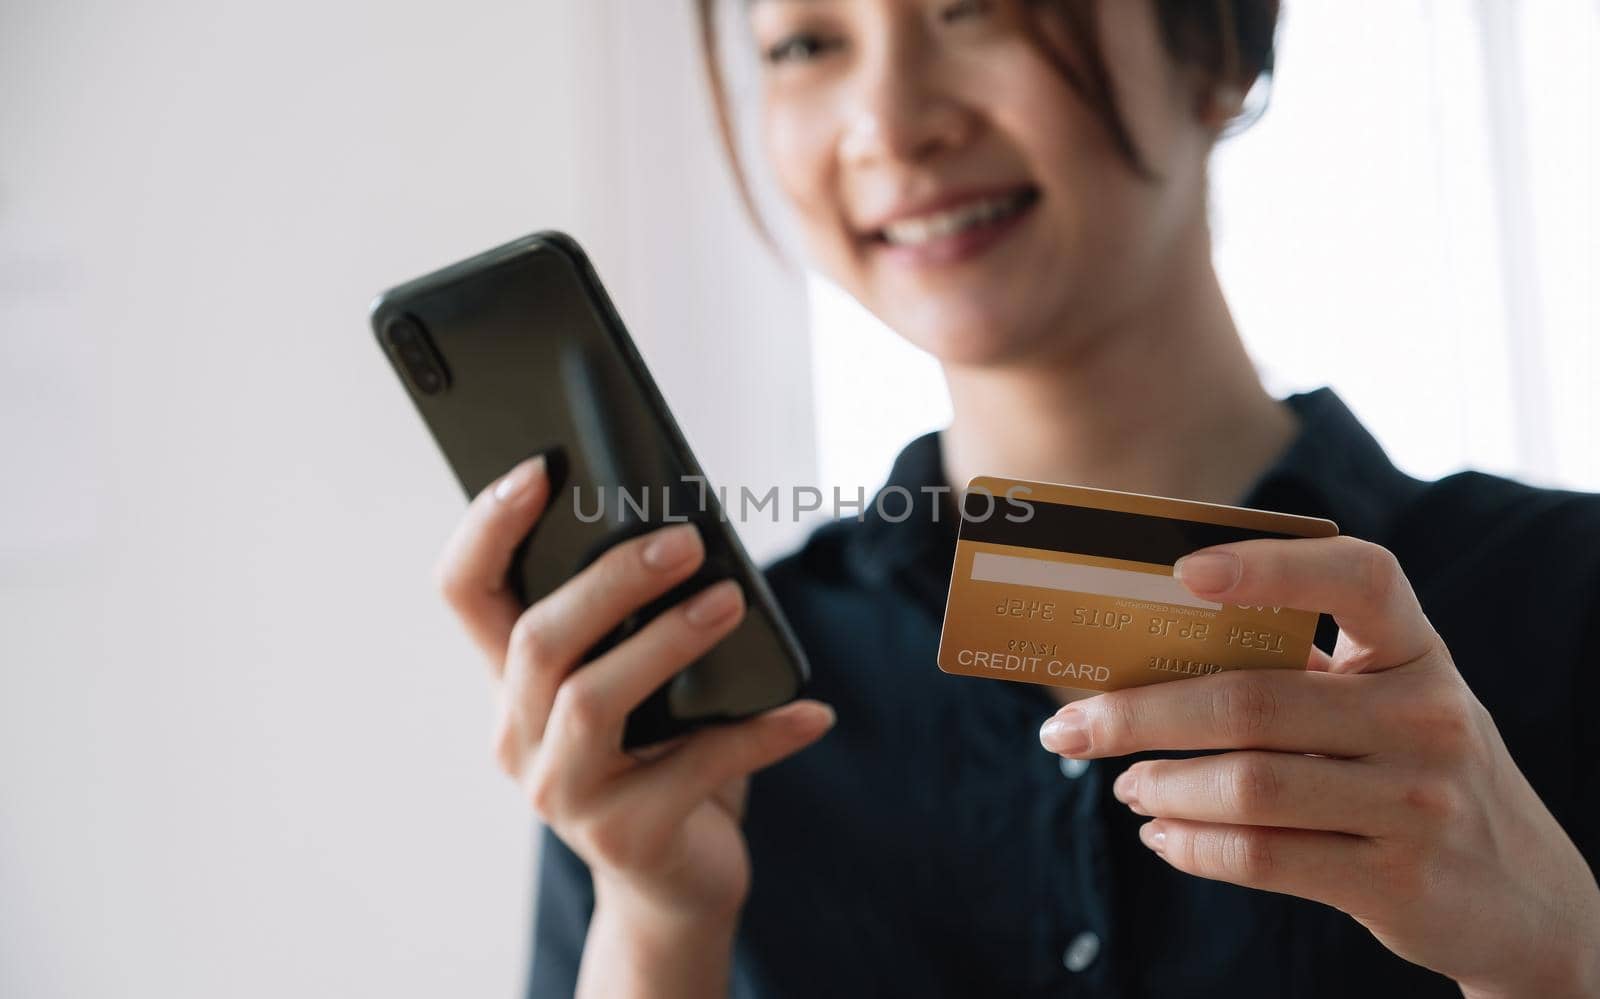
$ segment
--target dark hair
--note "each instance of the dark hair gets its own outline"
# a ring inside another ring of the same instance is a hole
[[[1153,0],[1164,45],[1170,57],[1181,66],[1197,71],[1208,90],[1224,86],[1236,87],[1242,98],[1258,78],[1272,74],[1280,0]],[[1042,42],[1042,34],[1035,23],[1033,36],[1053,63],[1101,121],[1129,166],[1143,177],[1154,177],[1135,145],[1113,96],[1109,73],[1099,41],[1098,8],[1094,0],[1067,0],[1051,5],[1061,14],[1081,66],[1074,66],[1066,54]]]
[[[1280,0],[1153,0],[1166,52],[1180,65],[1196,70],[1209,87],[1232,86],[1243,95],[1260,77],[1272,74]],[[1054,0],[1049,9],[1060,14],[1075,52],[1065,53],[1047,43],[1026,0],[1011,0],[1013,6],[1032,28],[1032,37],[1104,126],[1129,167],[1144,178],[1155,178],[1133,141],[1112,92],[1110,76],[1099,41],[1097,0]],[[717,126],[744,204],[758,226],[762,226],[742,168],[718,53],[716,15],[717,0],[696,0],[705,68],[712,93]]]

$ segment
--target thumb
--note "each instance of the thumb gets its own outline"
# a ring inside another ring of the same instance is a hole
[[[661,762],[662,773],[655,778],[681,789],[681,796],[691,807],[729,781],[746,776],[781,760],[816,742],[834,725],[837,716],[831,706],[816,700],[798,700],[737,723],[710,727],[693,734],[680,749]]]

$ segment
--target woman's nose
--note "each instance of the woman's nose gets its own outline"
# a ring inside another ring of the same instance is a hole
[[[975,116],[956,96],[941,86],[932,57],[903,45],[887,48],[862,67],[838,150],[843,162],[860,165],[887,160],[923,162],[966,143],[974,130]]]

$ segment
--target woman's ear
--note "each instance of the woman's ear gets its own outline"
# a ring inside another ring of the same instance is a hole
[[[1210,88],[1207,96],[1203,101],[1200,115],[1203,121],[1208,127],[1219,131],[1243,113],[1246,94],[1243,88],[1233,84],[1219,83]]]

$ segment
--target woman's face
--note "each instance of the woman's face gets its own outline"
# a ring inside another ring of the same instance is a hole
[[[1205,247],[1204,175],[1213,133],[1197,113],[1200,88],[1166,57],[1151,0],[1055,0],[1098,3],[1104,56],[1128,131],[1157,180],[1142,179],[1004,0],[750,0],[751,23],[764,66],[762,141],[779,183],[797,216],[814,263],[900,334],[950,364],[1017,363],[1084,346],[1084,340],[1138,313]],[[1050,0],[1018,0],[1033,8],[1048,43],[1076,63]]]

